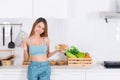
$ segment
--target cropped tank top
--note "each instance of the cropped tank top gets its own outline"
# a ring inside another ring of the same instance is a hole
[[[44,39],[43,37],[43,41],[42,45],[38,45],[38,46],[32,44],[32,40],[30,38],[30,40],[29,53],[33,56],[40,54],[44,54],[43,55],[47,53],[47,47]]]

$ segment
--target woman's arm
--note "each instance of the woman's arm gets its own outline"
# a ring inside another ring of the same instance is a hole
[[[48,58],[54,55],[57,51],[50,52],[49,50],[50,42],[49,38],[44,39],[46,40],[47,48],[47,54]]]
[[[24,57],[23,55],[24,60],[23,58],[23,65],[25,61],[26,62],[29,62],[29,53],[27,44],[27,40],[25,38],[24,42],[23,40],[21,45],[24,51]]]
[[[48,56],[48,58],[54,55],[57,51],[52,51],[54,52],[49,52],[47,56]]]
[[[28,62],[29,60],[28,50],[24,50],[24,58],[23,62]]]

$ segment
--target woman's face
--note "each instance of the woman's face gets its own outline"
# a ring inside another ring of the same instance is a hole
[[[36,35],[39,35],[43,33],[45,29],[45,26],[43,22],[39,22],[35,27],[35,29],[34,30]]]

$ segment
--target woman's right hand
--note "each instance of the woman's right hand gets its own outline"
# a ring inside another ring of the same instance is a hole
[[[31,63],[28,61],[23,61],[22,65],[29,65]]]
[[[21,47],[25,50],[27,50],[27,46],[25,42],[23,40],[21,43]]]

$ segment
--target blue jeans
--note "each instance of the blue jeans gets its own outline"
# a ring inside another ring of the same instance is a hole
[[[28,70],[27,74],[28,80],[50,80],[51,70],[50,64],[49,61],[41,62],[39,62],[31,61],[29,67],[28,65]]]

